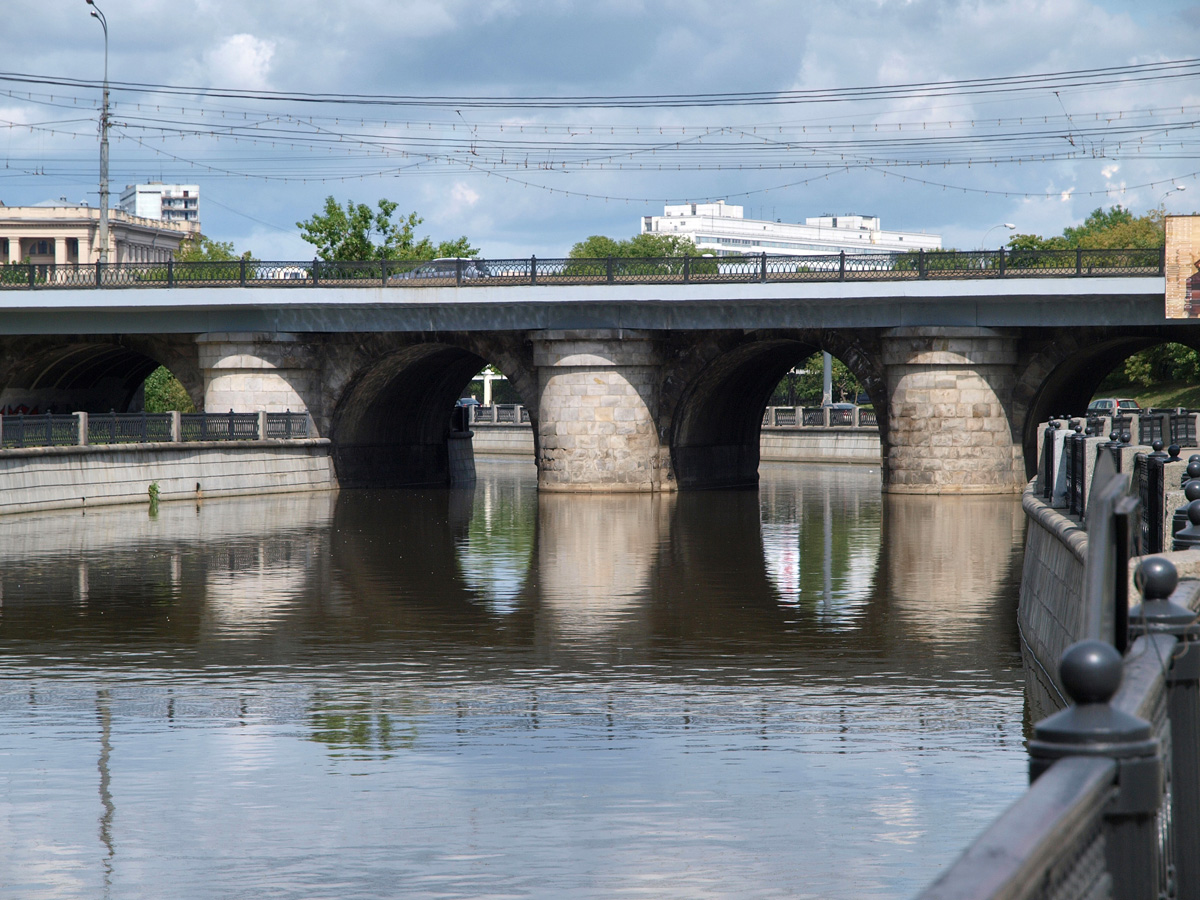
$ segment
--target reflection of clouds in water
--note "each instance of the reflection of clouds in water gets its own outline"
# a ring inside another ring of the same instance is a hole
[[[765,569],[783,607],[795,609],[807,604],[824,624],[837,626],[851,624],[870,599],[880,550],[879,496],[872,483],[864,486],[862,473],[829,468],[807,474],[797,481],[767,482],[760,495],[761,534]]]
[[[519,547],[509,552],[497,552],[495,548],[473,546],[469,537],[456,546],[458,562],[464,580],[470,590],[481,598],[487,607],[496,614],[507,615],[515,611],[518,606],[517,599],[524,585],[530,562],[532,546],[523,551]]]
[[[545,493],[539,497],[538,540],[538,566],[542,601],[553,613],[558,630],[585,636],[610,630],[644,601],[659,544],[667,538],[672,495],[650,494],[621,494],[599,495]]]
[[[455,542],[457,564],[468,588],[496,615],[509,615],[519,607],[518,600],[527,579],[533,555],[535,509],[533,500],[520,481],[500,480],[494,476],[478,481],[475,493],[471,520],[466,533]]]
[[[800,526],[795,523],[769,524],[762,523],[762,538],[765,563],[769,579],[778,591],[781,605],[791,607],[799,606],[801,589],[800,567]]]

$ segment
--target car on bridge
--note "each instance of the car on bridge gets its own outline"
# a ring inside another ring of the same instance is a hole
[[[1126,415],[1139,413],[1141,409],[1136,400],[1125,398],[1100,398],[1092,400],[1087,409],[1087,414],[1097,416],[1110,416],[1116,414]]]
[[[460,258],[439,258],[423,263],[408,271],[396,273],[390,276],[389,282],[428,285],[441,285],[458,283],[459,271],[461,265],[461,277],[463,281],[485,278],[490,274],[485,262],[479,259],[462,257]]]

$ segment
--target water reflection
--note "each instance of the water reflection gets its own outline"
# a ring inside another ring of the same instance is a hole
[[[657,494],[605,494],[576,496],[548,493],[540,495],[537,510],[539,601],[548,615],[548,625],[558,636],[579,641],[604,636],[611,640],[617,627],[630,621],[648,600],[651,576],[661,545],[667,541],[674,496]]]
[[[454,493],[472,504],[470,523],[465,534],[456,540],[457,561],[466,585],[491,612],[506,616],[517,608],[517,601],[529,577],[534,551],[536,489],[525,480],[518,478],[499,479],[494,477],[485,479],[473,490],[455,489]]]
[[[483,463],[475,490],[409,490],[166,504],[153,521],[141,509],[0,518],[0,752],[7,764],[0,797],[8,828],[0,849],[0,871],[25,873],[19,896],[384,896],[396,893],[604,898],[612,895],[892,897],[913,894],[1023,786],[1020,661],[1013,632],[1021,523],[1018,503],[1006,498],[881,497],[874,472],[766,466],[761,489],[657,496],[538,496],[532,472]],[[44,866],[46,846],[58,848],[53,872]]]

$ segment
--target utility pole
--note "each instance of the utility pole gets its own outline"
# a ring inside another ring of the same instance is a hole
[[[830,406],[832,402],[832,358],[831,354],[827,352],[823,352],[823,376],[822,399],[822,406]]]
[[[104,35],[104,72],[100,126],[101,137],[100,148],[100,164],[99,185],[100,205],[99,228],[99,263],[108,264],[109,232],[108,212],[109,208],[109,187],[108,182],[109,148],[108,138],[109,118],[108,47],[108,34],[105,16],[93,0],[86,0],[87,4],[93,8],[91,13],[101,24]]]

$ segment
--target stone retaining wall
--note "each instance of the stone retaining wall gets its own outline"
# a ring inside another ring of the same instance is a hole
[[[1084,621],[1083,590],[1088,541],[1086,532],[1077,521],[1044,502],[1031,484],[1024,493],[1022,503],[1027,519],[1026,543],[1018,609],[1018,618],[1028,698],[1035,720],[1065,706],[1057,677],[1057,663],[1064,649],[1083,637]]]
[[[161,501],[335,489],[337,484],[326,438],[286,441],[197,442],[182,444],[133,444],[98,446],[15,449],[0,451],[0,514],[48,509],[85,508],[100,505],[148,502],[148,486],[157,481]]]

